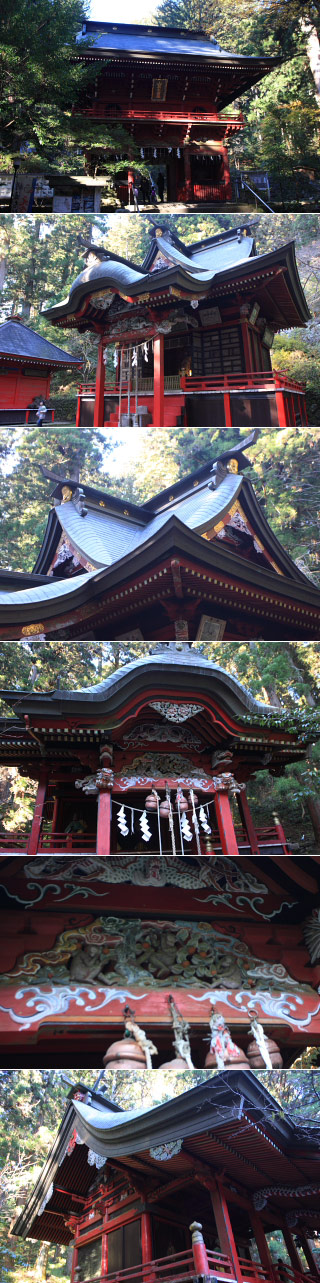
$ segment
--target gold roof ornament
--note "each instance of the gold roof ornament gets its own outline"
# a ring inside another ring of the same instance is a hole
[[[231,458],[228,463],[227,468],[230,473],[237,474],[238,472],[238,460],[235,458]]]
[[[66,503],[72,500],[73,494],[72,490],[68,487],[63,485],[62,490],[62,503]]]

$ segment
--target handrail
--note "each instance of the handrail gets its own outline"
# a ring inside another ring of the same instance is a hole
[[[166,395],[176,391],[221,391],[270,390],[286,390],[304,395],[306,390],[306,384],[291,377],[288,372],[274,369],[268,371],[257,371],[243,372],[214,375],[195,375],[165,376],[164,389]],[[141,380],[138,385],[138,393],[153,394],[154,383],[152,377],[145,380]],[[89,382],[79,384],[79,395],[95,394],[95,384]],[[105,388],[105,395],[119,396],[119,390],[118,385],[106,383]],[[124,397],[127,385],[124,380],[122,387]],[[177,381],[179,377],[180,387]]]
[[[192,1275],[196,1278],[196,1270],[192,1251],[188,1250],[166,1257],[151,1261],[144,1264],[119,1270],[111,1273],[98,1275],[86,1280],[86,1283],[132,1283],[154,1283],[158,1280],[165,1282],[167,1278],[172,1283],[177,1273],[178,1283],[183,1283],[184,1279],[189,1280]],[[209,1273],[219,1274],[219,1279],[228,1283],[234,1279],[234,1272],[231,1260],[222,1254],[212,1252],[207,1254],[214,1269]]]
[[[251,186],[241,176],[241,182],[242,186],[246,187],[263,206],[270,212],[275,212],[263,199],[255,190],[251,188]]]

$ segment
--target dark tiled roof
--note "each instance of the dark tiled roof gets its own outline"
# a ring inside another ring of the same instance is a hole
[[[0,325],[0,356],[16,357],[28,360],[44,361],[48,364],[73,365],[78,366],[82,363],[81,358],[77,358],[49,341],[24,324],[21,319],[11,318]]]

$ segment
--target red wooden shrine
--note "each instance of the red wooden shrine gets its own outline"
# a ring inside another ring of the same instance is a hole
[[[52,373],[59,369],[81,369],[82,360],[73,356],[50,342],[27,326],[19,316],[12,316],[0,325],[0,423],[11,423],[36,422],[35,415],[36,406],[43,398],[46,403],[50,395],[50,384]],[[47,422],[54,419],[53,408],[46,417]]]
[[[87,167],[103,174],[104,162],[119,158],[119,151],[123,152],[124,168],[117,181],[121,204],[130,201],[131,188],[139,179],[139,160],[146,164],[160,196],[169,201],[206,201],[224,203],[232,199],[228,154],[228,142],[245,125],[241,111],[232,105],[235,100],[280,63],[278,58],[235,55],[222,50],[214,38],[208,39],[204,32],[175,28],[99,22],[92,19],[84,22],[75,57],[89,67],[93,62],[97,71],[95,82],[87,84],[79,108],[87,118],[99,126],[106,122],[109,128],[123,126],[128,141],[114,149],[101,145],[97,161],[97,147],[86,149]]]
[[[31,856],[39,852],[96,851],[100,856],[132,851],[166,854],[234,854],[288,855],[287,843],[280,821],[271,819],[266,827],[257,831],[246,794],[246,786],[267,761],[269,771],[281,775],[287,763],[303,760],[307,747],[305,729],[287,729],[288,715],[255,700],[236,679],[187,646],[184,651],[170,644],[163,651],[125,665],[91,690],[42,692],[2,691],[0,696],[16,711],[14,717],[0,719],[0,750],[2,762],[37,781],[37,794],[30,832],[20,832],[5,826],[0,834],[0,850],[26,850]]]
[[[221,1021],[226,1023],[236,1051],[229,1053],[228,1035],[225,1042],[225,1064],[264,1065],[261,1049],[257,1048],[254,1020],[258,1020],[270,1051],[271,1063],[291,1065],[306,1047],[320,1045],[320,880],[319,857],[288,858],[277,847],[267,860],[264,854],[233,856],[152,856],[147,853],[104,857],[76,851],[65,857],[47,850],[36,856],[2,854],[0,865],[0,1019],[1,1065],[100,1067],[106,1052],[108,1068],[148,1067],[147,1052],[152,1043],[152,1068],[167,1064],[173,1056],[196,1068],[215,1065]]]
[[[231,1075],[220,1074],[150,1110],[122,1111],[99,1090],[88,1091],[81,1083],[71,1090],[58,1134],[41,1175],[14,1225],[12,1235],[73,1245],[71,1283],[145,1283],[177,1283],[181,1280],[217,1279],[224,1283],[281,1283],[285,1273],[288,1283],[312,1283],[319,1278],[318,1255],[313,1240],[319,1230],[319,1125],[309,1130],[291,1120],[253,1074],[237,1071]],[[271,1237],[277,1230],[284,1254],[281,1264]]]
[[[77,425],[116,426],[120,423],[150,422],[157,426],[174,427],[178,425],[227,427],[300,425],[307,422],[305,386],[271,367],[271,346],[277,331],[304,325],[310,315],[299,278],[293,243],[257,255],[251,226],[238,227],[187,245],[170,228],[150,220],[150,249],[142,264],[130,263],[91,243],[86,250],[87,266],[70,289],[68,299],[45,312],[54,326],[85,332],[89,330],[100,337],[95,386],[82,383],[77,414]],[[104,361],[110,345],[117,350],[117,365],[113,380],[105,380]]]
[[[140,505],[43,470],[44,476],[53,483],[55,507],[51,509],[46,532],[33,574],[0,571],[1,638],[93,639],[206,640],[272,639],[291,640],[302,638],[315,641],[320,635],[320,593],[316,585],[304,575],[273,534],[252,485],[245,475],[248,464],[246,452],[255,435],[236,446],[225,450],[213,461]]]
[[[305,386],[272,368],[271,349],[276,331],[305,325],[310,315],[298,274],[293,243],[258,256],[251,227],[234,228],[189,245],[183,243],[170,227],[151,219],[151,246],[142,264],[125,261],[106,249],[90,244],[86,249],[87,266],[74,282],[67,299],[47,310],[46,315],[55,326],[100,335],[96,385],[80,385],[77,424],[97,426],[147,422],[162,426],[274,426],[306,424]],[[114,379],[105,380],[105,361],[108,347],[116,348],[117,364]]]

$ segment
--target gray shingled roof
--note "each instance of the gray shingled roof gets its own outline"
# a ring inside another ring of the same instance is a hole
[[[30,360],[43,361],[48,364],[73,365],[79,366],[82,362],[81,358],[72,355],[49,341],[24,324],[20,319],[10,318],[0,325],[0,356],[14,356]]]
[[[214,492],[207,484],[196,492],[169,505],[159,513],[146,525],[127,518],[104,511],[99,511],[89,508],[85,519],[81,516],[72,501],[57,506],[56,513],[63,529],[80,555],[84,555],[93,566],[99,567],[112,565],[128,553],[133,551],[159,531],[168,519],[168,515],[176,515],[189,529],[201,532],[206,529],[211,521],[221,519],[230,506],[235,500],[241,488],[243,479],[241,475],[229,474]]]
[[[97,30],[92,30],[94,23],[88,23],[91,45],[87,46],[88,52],[92,49],[104,52],[130,54],[143,54],[168,57],[180,57],[194,59],[205,59],[215,62],[242,65],[248,63],[254,67],[260,63],[272,65],[274,59],[263,56],[258,57],[231,53],[221,48],[217,41],[208,39],[203,33],[187,32],[156,27],[151,31],[137,25],[128,26],[119,24],[115,29],[111,29],[108,23],[102,31],[98,29],[101,24],[97,24]],[[88,38],[85,32],[78,40],[78,48]]]

